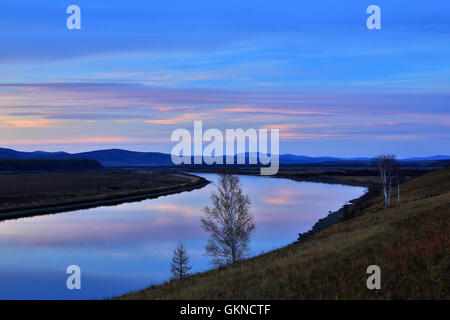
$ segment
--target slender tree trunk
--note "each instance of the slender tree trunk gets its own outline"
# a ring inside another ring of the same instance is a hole
[[[392,189],[392,185],[391,181],[389,181],[388,196],[388,201],[387,206],[389,207],[391,204],[391,199]]]
[[[392,194],[393,183],[395,183],[395,178],[394,174],[398,169],[395,162],[395,156],[387,154],[383,155],[374,158],[374,162],[378,169],[381,179],[381,184],[383,189],[384,199],[384,206],[389,208]],[[397,172],[397,180],[398,178],[398,170]]]

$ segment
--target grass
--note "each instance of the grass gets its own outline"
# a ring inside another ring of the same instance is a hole
[[[230,266],[196,274],[184,280],[170,282],[121,296],[120,299],[449,299],[450,249],[449,223],[450,203],[450,167],[432,172],[402,184],[402,204],[398,207],[384,208],[381,197],[371,198],[362,216],[335,225],[314,235],[306,240]],[[381,290],[368,290],[366,286],[367,275],[366,268],[373,263],[381,267]]]
[[[307,164],[296,166],[288,166],[284,165],[280,167],[277,174],[269,177],[276,178],[284,178],[299,181],[304,181],[334,184],[338,184],[369,187],[379,182],[379,174],[376,168],[365,165],[360,167],[342,167],[336,164],[321,167],[316,164],[312,168]],[[194,167],[188,169],[182,167],[169,169],[175,171],[179,171],[188,170],[189,172],[210,173],[227,173],[239,175],[253,175],[260,176],[260,168],[244,166],[220,167],[211,166],[213,167]],[[413,167],[402,168],[402,174],[404,181],[408,181],[413,178],[436,169],[435,167],[421,167],[415,166]]]
[[[141,172],[121,170],[97,170],[92,171],[12,173],[0,173],[0,219],[6,217],[10,212],[23,210],[46,209],[50,207],[80,204],[98,201],[104,201],[136,196],[148,197],[164,193],[178,192],[185,189],[203,186],[207,181],[200,177],[184,174],[157,172]],[[42,210],[43,215],[48,211]]]

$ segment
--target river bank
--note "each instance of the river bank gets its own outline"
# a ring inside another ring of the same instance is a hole
[[[447,275],[449,265],[450,249],[449,227],[450,169],[446,168],[429,173],[402,184],[402,201],[400,206],[384,208],[382,197],[378,196],[367,199],[360,215],[332,226],[314,234],[304,240],[233,265],[196,274],[183,280],[170,282],[120,296],[120,299],[293,299],[449,299]],[[367,275],[366,268],[373,264],[381,266],[383,274],[382,290],[368,290],[366,286]]]
[[[64,172],[4,173],[0,174],[0,220],[14,219],[22,217],[40,215],[89,208],[102,205],[114,205],[126,202],[142,200],[191,190],[205,186],[210,182],[205,179],[194,175],[179,173],[156,173],[119,170],[103,170],[101,171]]]
[[[195,273],[210,269],[210,258],[204,255],[204,248],[208,238],[201,228],[202,209],[211,204],[211,195],[219,178],[216,174],[201,174],[200,176],[212,182],[205,187],[186,192],[110,206],[103,205],[92,208],[4,221],[0,222],[0,249],[3,258],[0,264],[0,272],[4,285],[0,290],[0,297],[7,299],[104,299],[166,281],[170,275],[170,253],[181,241],[186,245]],[[285,246],[296,240],[298,232],[307,230],[329,210],[337,210],[345,202],[362,194],[365,189],[335,185],[312,183],[301,183],[286,179],[275,179],[256,176],[240,176],[243,188],[252,201],[252,210],[257,220],[257,227],[252,239],[252,256]],[[84,289],[79,291],[67,291],[60,273],[53,270],[64,272],[67,265],[78,264],[83,272],[92,276],[84,280]],[[49,275],[46,279],[46,290],[33,292],[33,284],[42,280],[42,270]],[[39,272],[34,272],[35,266],[39,266]],[[23,272],[28,276],[23,278]]]
[[[345,185],[349,186],[368,187],[375,185],[379,183],[379,173],[373,168],[356,168],[326,167],[322,168],[318,167],[311,168],[299,167],[281,167],[276,175],[268,176],[264,176],[270,178],[283,178],[298,181]],[[209,167],[203,166],[199,167],[191,166],[179,167],[151,167],[127,168],[131,170],[144,170],[174,172],[208,173],[218,174],[225,173],[239,175],[261,176],[260,169],[256,167],[247,166],[215,167],[213,166]],[[414,170],[403,170],[405,174],[403,179],[407,180],[426,172],[425,170],[412,169]]]

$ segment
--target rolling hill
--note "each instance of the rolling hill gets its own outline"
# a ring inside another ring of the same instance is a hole
[[[173,281],[121,296],[120,299],[185,299],[192,300],[215,299],[377,299],[449,299],[450,237],[449,231],[450,195],[450,167],[434,171],[402,184],[402,205],[384,208],[381,194],[365,200],[361,215],[357,217],[334,225],[315,234],[303,241],[297,242],[285,247],[232,265],[195,274],[183,280]],[[366,283],[368,276],[366,272],[367,267],[375,264],[381,268],[381,290],[368,290]]]
[[[116,149],[99,150],[79,153],[55,152],[46,152],[42,151],[26,152],[17,151],[12,149],[0,148],[0,159],[51,159],[55,160],[78,159],[83,159],[96,160],[106,167],[135,166],[173,166],[170,154],[155,152],[141,152]],[[311,157],[299,155],[287,154],[282,154],[280,157],[280,164],[284,165],[301,164],[325,164],[332,166],[339,162],[352,166],[360,164],[370,164],[371,158],[365,157],[349,158],[327,157]],[[438,155],[439,156],[406,158],[399,161],[415,163],[425,161],[429,164],[436,162],[441,162],[445,164],[445,161],[450,160],[450,156]],[[250,155],[247,153],[245,158],[258,156],[256,155]]]

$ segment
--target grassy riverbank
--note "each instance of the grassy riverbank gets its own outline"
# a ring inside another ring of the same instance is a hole
[[[381,196],[369,199],[361,216],[332,226],[313,235],[304,241],[293,244],[283,248],[242,262],[238,264],[193,275],[185,280],[172,282],[124,295],[120,299],[372,299],[450,299],[449,291],[450,253],[449,217],[450,209],[450,167],[429,173],[402,184],[402,202],[400,207],[383,208]],[[373,263],[381,267],[382,290],[368,290],[366,286],[366,268]]]
[[[98,171],[13,173],[0,173],[0,220],[11,218],[77,209],[96,205],[109,204],[141,199],[188,190],[204,186],[209,182],[199,176],[177,173],[152,173],[118,170],[102,170]]]
[[[285,165],[280,168],[276,175],[266,177],[274,178],[285,178],[297,181],[303,181],[333,184],[368,187],[379,183],[379,173],[375,167],[362,164],[356,167],[342,166],[339,163],[326,166],[320,166],[321,164],[316,164],[312,167],[307,164],[292,166]],[[174,172],[211,173],[227,173],[239,175],[250,175],[261,176],[260,169],[257,167],[245,165],[243,166],[195,166],[173,167],[147,167],[147,169]],[[402,167],[402,179],[406,181],[442,167],[427,167],[414,166],[410,167]]]

